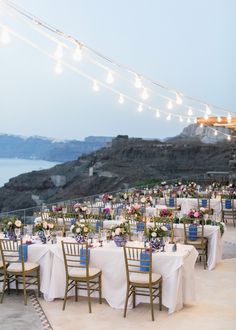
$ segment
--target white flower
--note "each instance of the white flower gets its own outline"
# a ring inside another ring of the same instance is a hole
[[[157,233],[156,232],[152,232],[151,235],[153,238],[157,237]]]
[[[144,197],[141,198],[141,203],[145,203],[146,202],[146,198]]]
[[[85,226],[84,229],[84,233],[87,233],[88,231],[88,227]]]
[[[76,225],[71,225],[70,230],[72,232],[75,226]]]
[[[8,226],[11,226],[12,224],[12,222],[10,220],[8,223]]]
[[[15,226],[19,228],[19,226],[20,228],[22,224],[20,220],[17,219],[15,222]]]
[[[115,233],[115,235],[120,235],[121,233],[121,228],[116,228]]]
[[[81,228],[76,228],[76,233],[80,233],[81,232]]]
[[[47,229],[47,222],[43,222],[43,228],[46,229]]]
[[[53,229],[54,228],[54,224],[53,223],[49,223],[48,225],[49,229]]]
[[[200,207],[200,211],[204,213],[206,210],[204,207]]]
[[[168,228],[165,226],[161,226],[161,230],[164,231],[168,231]]]
[[[82,212],[85,212],[87,209],[87,207],[85,206],[83,207],[81,207]]]

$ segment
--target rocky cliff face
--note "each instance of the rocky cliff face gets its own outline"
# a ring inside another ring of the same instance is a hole
[[[130,139],[125,136],[114,139],[110,147],[104,148],[97,151],[86,156],[82,156],[77,160],[58,165],[50,169],[23,174],[10,180],[5,186],[0,189],[0,210],[5,211],[29,207],[38,205],[44,202],[53,202],[63,200],[67,200],[82,196],[90,195],[129,187],[141,182],[147,182],[152,180],[175,179],[190,179],[203,176],[206,171],[229,171],[228,165],[232,152],[233,143],[219,143],[212,145],[185,139],[183,143],[173,142],[147,141],[140,139]]]

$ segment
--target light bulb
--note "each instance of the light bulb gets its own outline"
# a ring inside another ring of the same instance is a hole
[[[11,38],[8,27],[4,26],[6,27],[3,27],[1,32],[0,39],[3,44],[7,44],[10,43],[11,39]]]
[[[229,141],[231,141],[231,136],[229,134],[227,137],[228,142]]]
[[[166,118],[168,121],[171,120],[171,115],[170,112]]]
[[[63,56],[63,48],[61,44],[58,44],[56,49],[54,53],[54,58],[57,60],[61,59]]]
[[[148,92],[146,88],[144,88],[142,92],[141,97],[143,100],[147,100],[149,96]]]
[[[93,89],[95,92],[99,91],[100,88],[98,82],[95,80],[93,80]]]
[[[114,80],[114,79],[113,75],[111,71],[108,71],[108,72],[107,76],[106,81],[108,84],[112,84]]]
[[[142,86],[142,81],[140,77],[141,76],[135,75],[134,87],[135,86],[137,88],[141,88]]]
[[[73,59],[76,61],[81,61],[83,57],[82,50],[82,48],[80,44],[79,46],[77,46],[73,54]]]
[[[202,124],[201,122],[200,127],[203,128],[203,123]]]
[[[169,100],[167,104],[167,108],[170,109],[174,108],[173,107],[173,105],[172,100]]]
[[[62,64],[60,60],[58,60],[57,62],[56,60],[55,68],[54,69],[55,73],[59,75],[60,74],[64,71],[63,70]]]
[[[207,105],[206,104],[206,109],[205,109],[207,114],[210,115],[211,114],[211,110],[209,106]]]
[[[217,118],[217,122],[221,122],[222,120],[222,119],[219,115]]]
[[[160,117],[160,113],[158,109],[156,111],[156,117],[159,118]]]
[[[232,114],[228,113],[227,118],[227,122],[230,123],[231,123],[232,119],[231,115]]]
[[[189,107],[188,110],[188,115],[191,116],[193,115],[193,111],[191,107]]]
[[[195,118],[194,121],[195,124],[197,124],[197,118]]]
[[[183,102],[181,97],[180,94],[176,93],[176,104],[181,105]]]
[[[215,130],[214,133],[215,136],[219,135],[218,134],[217,130]]]
[[[140,103],[137,110],[139,111],[137,112],[142,112],[143,110],[143,105]]]
[[[182,116],[179,116],[179,121],[182,122],[183,122],[183,120]]]
[[[207,120],[209,119],[208,113],[206,112],[204,116],[204,119]]]
[[[121,93],[119,96],[118,102],[121,104],[125,103],[124,102],[124,97]]]

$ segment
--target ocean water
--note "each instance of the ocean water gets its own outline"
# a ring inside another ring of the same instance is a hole
[[[18,159],[13,158],[15,159],[0,158],[0,187],[1,187],[6,183],[10,180],[9,179],[21,174],[33,171],[34,170],[40,170],[47,169],[52,167],[58,163],[41,160]]]

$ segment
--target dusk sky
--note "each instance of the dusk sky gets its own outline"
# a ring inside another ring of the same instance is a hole
[[[151,78],[186,94],[236,112],[236,45],[235,41],[236,23],[235,17],[236,9],[236,1],[232,0],[124,0],[15,0],[14,2],[53,26],[73,36],[87,45]],[[167,121],[165,117],[158,118],[150,111],[138,112],[134,104],[127,102],[120,106],[112,93],[103,89],[96,94],[92,89],[90,83],[83,78],[65,68],[61,75],[56,75],[53,70],[54,62],[20,41],[13,38],[8,45],[0,45],[0,108],[1,112],[0,133],[27,135],[37,135],[62,139],[80,139],[92,135],[115,136],[119,134],[148,138],[162,138],[179,134],[187,123],[181,123],[177,120]],[[0,22],[15,28],[14,17],[9,18],[2,8]],[[37,44],[37,33],[32,33],[27,25],[22,25],[21,34],[31,36]]]

